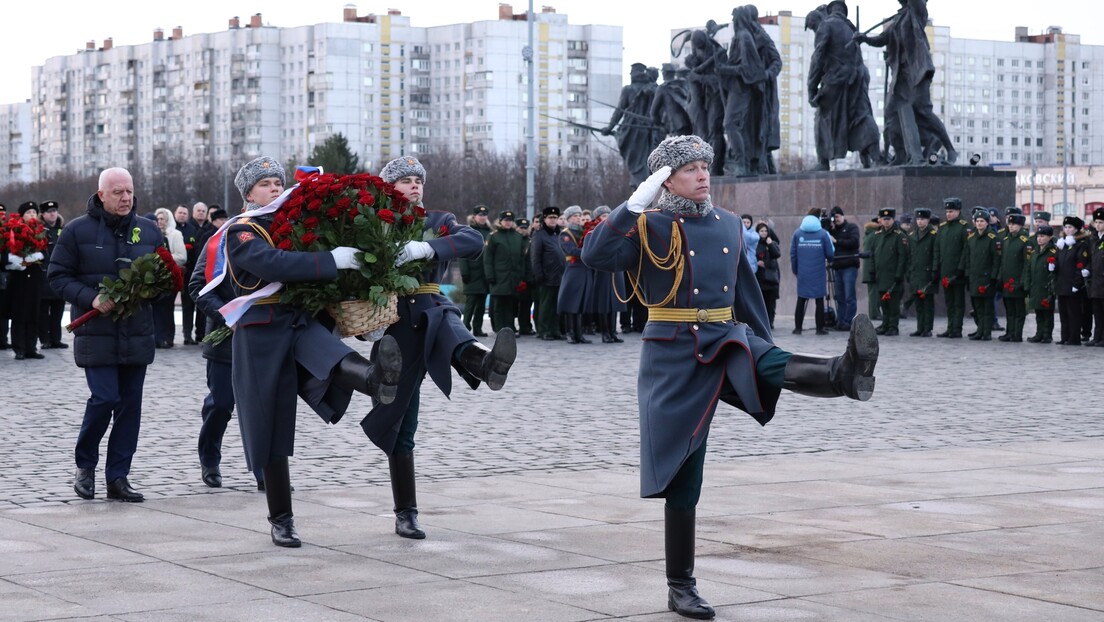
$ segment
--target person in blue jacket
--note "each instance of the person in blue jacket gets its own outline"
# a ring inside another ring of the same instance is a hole
[[[711,146],[694,135],[667,138],[651,153],[648,162],[652,175],[601,224],[588,235],[581,254],[585,264],[605,272],[627,271],[633,291],[649,309],[649,319],[643,333],[637,386],[640,422],[641,497],[665,499],[665,552],[669,609],[689,618],[712,618],[715,610],[698,594],[694,575],[695,508],[700,497],[707,436],[719,401],[738,407],[764,425],[772,418],[782,388],[806,395],[866,400],[872,397],[879,342],[869,319],[861,315],[854,320],[845,353],[832,358],[792,354],[774,346],[765,305],[745,250],[744,227],[737,215],[711,204],[709,168],[714,156]],[[661,190],[657,209],[646,209]]]
[[[516,357],[516,341],[512,328],[501,328],[491,349],[481,344],[464,325],[460,309],[440,292],[440,283],[449,271],[451,259],[479,258],[484,248],[482,235],[470,227],[459,223],[450,211],[427,211],[425,229],[437,233],[430,241],[408,241],[397,260],[399,264],[417,260],[428,260],[421,278],[422,285],[412,294],[400,297],[398,301],[399,320],[386,329],[386,335],[394,337],[401,348],[403,363],[396,399],[389,403],[378,402],[361,423],[364,432],[388,457],[396,519],[395,532],[403,538],[422,539],[426,536],[418,520],[413,449],[418,422],[421,386],[426,373],[447,397],[452,389],[451,367],[474,389],[485,382],[490,390],[500,390]],[[423,205],[426,171],[416,157],[402,156],[385,165],[378,176],[392,184],[413,204]]]
[[[794,334],[801,334],[808,300],[815,299],[815,323],[817,336],[830,334],[825,326],[824,301],[827,291],[827,264],[834,257],[834,246],[830,235],[823,229],[819,216],[810,214],[803,218],[800,226],[793,234],[790,250],[791,270],[797,277],[797,292],[798,296],[795,311],[795,323]]]

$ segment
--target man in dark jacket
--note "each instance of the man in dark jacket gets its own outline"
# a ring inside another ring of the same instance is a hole
[[[828,231],[832,238],[835,250],[832,266],[834,273],[834,292],[838,302],[836,330],[849,331],[851,322],[857,311],[856,284],[860,262],[859,258],[861,239],[858,225],[847,220],[843,209],[839,206],[834,206],[831,210],[832,221]]]
[[[1088,297],[1091,303],[1091,308],[1095,330],[1092,340],[1085,343],[1104,348],[1104,208],[1098,208],[1093,212],[1092,221],[1093,232],[1088,239],[1088,243],[1090,255],[1088,285]]]
[[[480,258],[463,258],[458,260],[463,287],[464,305],[462,318],[464,326],[475,336],[487,336],[482,327],[486,311],[486,300],[489,290],[484,269],[484,261]],[[488,222],[489,208],[484,205],[477,205],[472,209],[471,228],[481,234],[485,247],[492,232]]]
[[[966,282],[977,324],[977,331],[969,335],[970,340],[990,341],[994,317],[993,299],[998,287],[998,275],[1001,259],[1002,245],[996,234],[989,225],[988,211],[976,206],[973,213],[974,230],[968,234],[960,265],[965,274]]]
[[[1008,225],[1000,239],[1002,246],[1002,251],[998,281],[1002,291],[1007,323],[1007,332],[997,339],[1006,342],[1023,342],[1022,334],[1027,312],[1023,275],[1025,270],[1028,256],[1027,249],[1032,242],[1025,229],[1026,217],[1021,214],[1008,215]]]
[[[492,307],[492,329],[495,333],[504,328],[514,329],[514,322],[517,312],[519,288],[524,280],[525,267],[523,263],[525,239],[516,231],[514,213],[508,209],[500,213],[498,228],[487,241],[483,255],[484,272],[493,302]]]
[[[559,240],[561,230],[557,223],[560,216],[559,207],[549,206],[542,211],[542,226],[531,235],[530,254],[533,276],[533,284],[539,287],[537,333],[540,338],[547,341],[562,340],[557,304],[560,286],[565,268],[565,259]]]
[[[77,329],[74,341],[74,361],[84,371],[91,396],[87,403],[75,450],[76,470],[74,489],[80,498],[91,499],[95,494],[95,468],[98,462],[100,441],[111,424],[105,474],[108,498],[132,502],[142,502],[143,496],[132,488],[128,480],[132,458],[137,446],[146,368],[154,359],[153,313],[149,303],[142,303],[136,313],[124,320],[106,316],[116,304],[100,295],[98,286],[104,277],[116,277],[132,260],[152,252],[161,245],[163,236],[155,223],[147,219],[136,217],[133,181],[129,172],[121,168],[108,168],[100,174],[97,193],[88,198],[86,215],[79,217],[63,229],[52,255],[48,276],[51,287],[72,305],[71,316],[75,318],[94,308],[102,313]]]

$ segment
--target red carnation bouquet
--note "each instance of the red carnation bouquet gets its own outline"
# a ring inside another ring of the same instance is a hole
[[[341,270],[334,281],[286,283],[280,301],[314,312],[347,301],[370,301],[382,307],[387,306],[395,293],[401,294],[416,290],[425,261],[409,262],[395,268],[395,260],[406,241],[422,240],[426,213],[422,207],[411,205],[400,192],[377,176],[362,174],[342,176],[323,174],[302,181],[275,213],[270,232],[277,249],[302,251],[327,251],[341,246],[358,248],[359,270]]]
[[[42,253],[48,249],[48,238],[43,224],[37,220],[25,221],[19,213],[12,213],[0,225],[0,252],[5,250],[11,254],[26,258],[36,253]],[[40,256],[37,260],[26,263],[32,263],[43,260]]]
[[[184,278],[181,270],[168,250],[162,246],[157,248],[155,252],[149,253],[132,260],[130,267],[120,270],[118,278],[105,277],[99,287],[101,299],[111,300],[116,304],[109,313],[113,320],[125,319],[138,311],[143,303],[160,297],[166,294],[174,294],[184,287]],[[72,332],[91,319],[102,314],[98,309],[92,309],[79,317],[66,326],[67,331]],[[130,261],[124,258],[118,261]]]

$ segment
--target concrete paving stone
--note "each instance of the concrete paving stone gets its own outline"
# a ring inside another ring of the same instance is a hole
[[[1010,529],[1006,528],[965,534],[949,534],[906,540],[920,543],[926,546],[941,547],[974,554],[991,554],[998,551],[1001,557],[1024,562],[1041,568],[1064,569],[1071,570],[1104,567],[1104,555],[1097,546],[1088,546],[1083,532],[1058,534],[1041,532],[1036,528]]]
[[[789,490],[789,486],[814,485],[810,482],[790,482],[786,483],[734,485],[723,487],[718,486],[703,488],[698,508],[698,517],[767,513],[817,508],[833,505],[814,495],[806,497],[795,494],[784,494]]]
[[[912,491],[917,499],[935,499],[959,497],[977,497],[1003,495],[1024,492],[1036,492],[1044,489],[1017,481],[995,481],[979,479],[972,476],[977,470],[928,472],[916,473],[898,473],[890,475],[879,475],[847,481],[857,481],[869,486],[882,487]]]
[[[529,473],[522,475],[519,479],[528,482],[555,487],[565,487],[570,490],[602,495],[607,495],[639,498],[639,469],[608,469],[587,471],[585,476],[565,480],[561,472],[537,473]]]
[[[579,622],[596,619],[595,613],[579,607],[553,602],[538,595],[512,592],[463,581],[441,581],[426,584],[391,586],[377,589],[349,591],[307,597],[308,601],[382,622],[408,622],[412,620],[431,620],[435,622],[515,622],[519,620],[539,620],[549,622]]]
[[[235,622],[268,622],[284,620],[295,620],[315,622],[372,622],[372,618],[348,613],[317,604],[294,598],[273,596],[265,599],[231,603],[223,603],[211,605],[204,604],[184,603],[180,606],[165,610],[143,612],[139,614],[120,614],[116,619],[127,622],[226,622],[231,620]]]
[[[1078,608],[1000,592],[936,583],[927,583],[885,589],[810,596],[808,600],[830,605],[887,615],[900,620],[923,622],[935,620],[952,620],[964,622],[1037,622],[1041,620],[1060,620],[1064,622],[1099,622],[1102,612]]]
[[[563,487],[531,483],[517,475],[493,475],[467,479],[429,482],[419,485],[417,494],[430,493],[458,499],[464,499],[477,503],[509,503],[521,501],[536,501],[563,496]],[[586,474],[577,478],[581,480],[586,479]],[[560,473],[561,482],[564,474]]]
[[[57,570],[72,570],[101,567],[108,561],[123,564],[139,564],[154,561],[151,557],[85,538],[61,533],[55,530],[17,521],[10,514],[0,518],[0,556],[3,560],[0,570],[0,577],[12,579],[16,576]],[[55,505],[51,510],[58,511]]]
[[[894,619],[880,615],[824,605],[798,598],[785,598],[776,600],[716,607],[715,622],[893,622]],[[649,615],[624,617],[624,622],[680,622],[686,619],[672,612]]]
[[[662,507],[657,501],[595,494],[581,494],[563,490],[564,497],[547,499],[538,501],[526,501],[517,503],[519,507],[559,515],[599,521],[606,523],[633,523],[654,520],[657,515],[662,515]]]
[[[768,514],[760,516],[724,516],[699,518],[697,525],[697,536],[699,543],[703,541],[716,541],[747,548],[764,550],[777,549],[798,545],[812,545],[845,542],[874,538],[875,536],[847,531],[826,529],[777,521]],[[661,529],[662,525],[657,523],[656,528]]]
[[[1099,461],[1075,461],[1041,465],[979,470],[973,476],[983,480],[998,482],[1018,482],[1050,490],[1070,490],[1100,488],[1104,487],[1104,465]]]
[[[233,583],[251,586],[267,592],[296,597],[409,583],[424,583],[438,578],[431,574],[334,549],[319,547],[305,543],[300,549],[283,549],[270,544],[268,552],[207,557],[180,561],[181,565],[223,580],[222,583]]]
[[[453,579],[555,568],[566,568],[597,565],[607,563],[599,558],[503,538],[482,536],[452,530],[427,528],[427,538],[423,540],[404,539],[392,533],[356,544],[337,547],[341,551],[391,564],[399,565]]]
[[[787,497],[795,497],[801,500],[808,509],[829,508],[843,506],[877,504],[899,502],[915,498],[915,493],[911,491],[865,485],[854,481],[821,480],[751,485],[737,488],[735,492],[737,496],[745,490],[751,493],[760,492]],[[781,508],[766,511],[785,511]]]
[[[1028,442],[1016,441],[1001,443],[1000,448],[1043,455],[1060,456],[1073,459],[1098,460],[1104,452],[1104,436],[1096,434],[1096,438],[1084,438],[1080,440],[1062,441],[1034,441]]]
[[[1100,589],[1104,582],[1104,567],[1082,570],[1070,570],[1024,573],[975,579],[959,580],[956,584],[992,591],[1018,595],[1028,598],[1080,607],[1104,613],[1104,589]]]
[[[739,485],[808,481],[818,481],[826,479],[851,478],[889,474],[896,472],[892,467],[880,465],[873,461],[866,461],[858,465],[851,461],[837,460],[843,454],[829,453],[807,454],[771,455],[734,458],[715,464],[708,455],[703,487],[721,487]],[[714,449],[711,441],[708,450]]]
[[[428,529],[438,527],[475,534],[489,535],[517,531],[520,525],[528,529],[548,529],[599,524],[599,521],[555,514],[550,512],[530,510],[514,505],[508,505],[497,503],[486,503],[475,506],[463,506],[447,508],[436,508],[431,512],[420,512],[419,519],[423,526]]]
[[[957,471],[1003,467],[1041,465],[1068,462],[1068,459],[1034,452],[1020,451],[1002,446],[994,447],[952,447],[927,450],[920,452],[906,451],[887,456],[878,455],[868,456],[868,460],[874,461],[883,466],[894,465],[898,471],[908,472]],[[855,462],[855,456],[845,455],[833,456],[834,460],[847,463]]]
[[[521,594],[538,592],[545,598],[611,616],[637,615],[665,611],[667,603],[667,587],[663,571],[636,565],[607,565],[582,568],[531,572],[476,578],[471,581]],[[754,589],[739,585],[719,583],[699,574],[697,581],[699,590],[713,606],[769,600],[779,597],[777,593]]]
[[[1009,528],[1091,521],[1097,518],[1090,513],[1083,513],[1070,510],[1035,506],[1031,507],[1021,506],[1001,502],[1002,496],[988,496],[986,497],[969,497],[954,499],[937,499],[919,500],[880,506],[905,513],[947,517],[953,517],[973,523],[997,527]]]
[[[515,541],[588,556],[602,560],[624,563],[662,559],[663,549],[662,519],[655,523],[640,523],[629,525],[599,525],[561,529],[521,532],[500,535],[499,537]],[[726,552],[732,549],[725,543],[701,539],[699,530],[696,550],[698,555]]]
[[[958,579],[984,577],[1041,570],[1051,566],[1036,564],[1005,555],[1002,551],[989,550],[979,553],[923,544],[923,539],[891,540],[875,539],[815,546],[797,546],[784,550],[787,555],[816,559],[830,563],[910,578],[913,581],[953,581]]]
[[[122,564],[113,557],[103,559],[104,565],[99,567],[24,574],[8,577],[9,581],[51,596],[84,605],[93,614],[114,615],[164,609],[184,603],[229,603],[260,598],[268,595],[263,591],[235,581],[225,581],[211,574],[197,571],[169,562]]]
[[[998,503],[1013,505],[1020,507],[1039,507],[1073,512],[1100,517],[1104,517],[1104,488],[1093,488],[1062,491],[1042,491],[1003,495],[997,499]]]
[[[22,622],[73,617],[84,619],[95,614],[78,602],[74,602],[19,585],[0,578],[0,622]],[[6,557],[6,552],[2,554]]]
[[[897,538],[949,533],[954,533],[985,530],[991,528],[988,524],[971,522],[968,517],[952,517],[929,514],[906,513],[889,505],[870,505],[850,506],[842,505],[838,507],[772,513],[771,518],[776,521],[831,530],[845,531],[884,538]]]

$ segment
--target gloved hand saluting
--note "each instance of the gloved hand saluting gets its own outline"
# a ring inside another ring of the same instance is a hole
[[[414,260],[428,259],[434,257],[434,252],[431,245],[427,242],[419,241],[409,241],[403,247],[395,261],[395,266],[397,267]]]
[[[639,214],[653,202],[661,189],[664,182],[671,176],[672,170],[671,166],[664,166],[659,169],[640,184],[627,201],[627,209],[632,212]]]
[[[359,252],[357,248],[347,247],[338,247],[330,251],[334,258],[337,269],[357,269],[361,266],[361,262],[357,258],[355,254]]]

